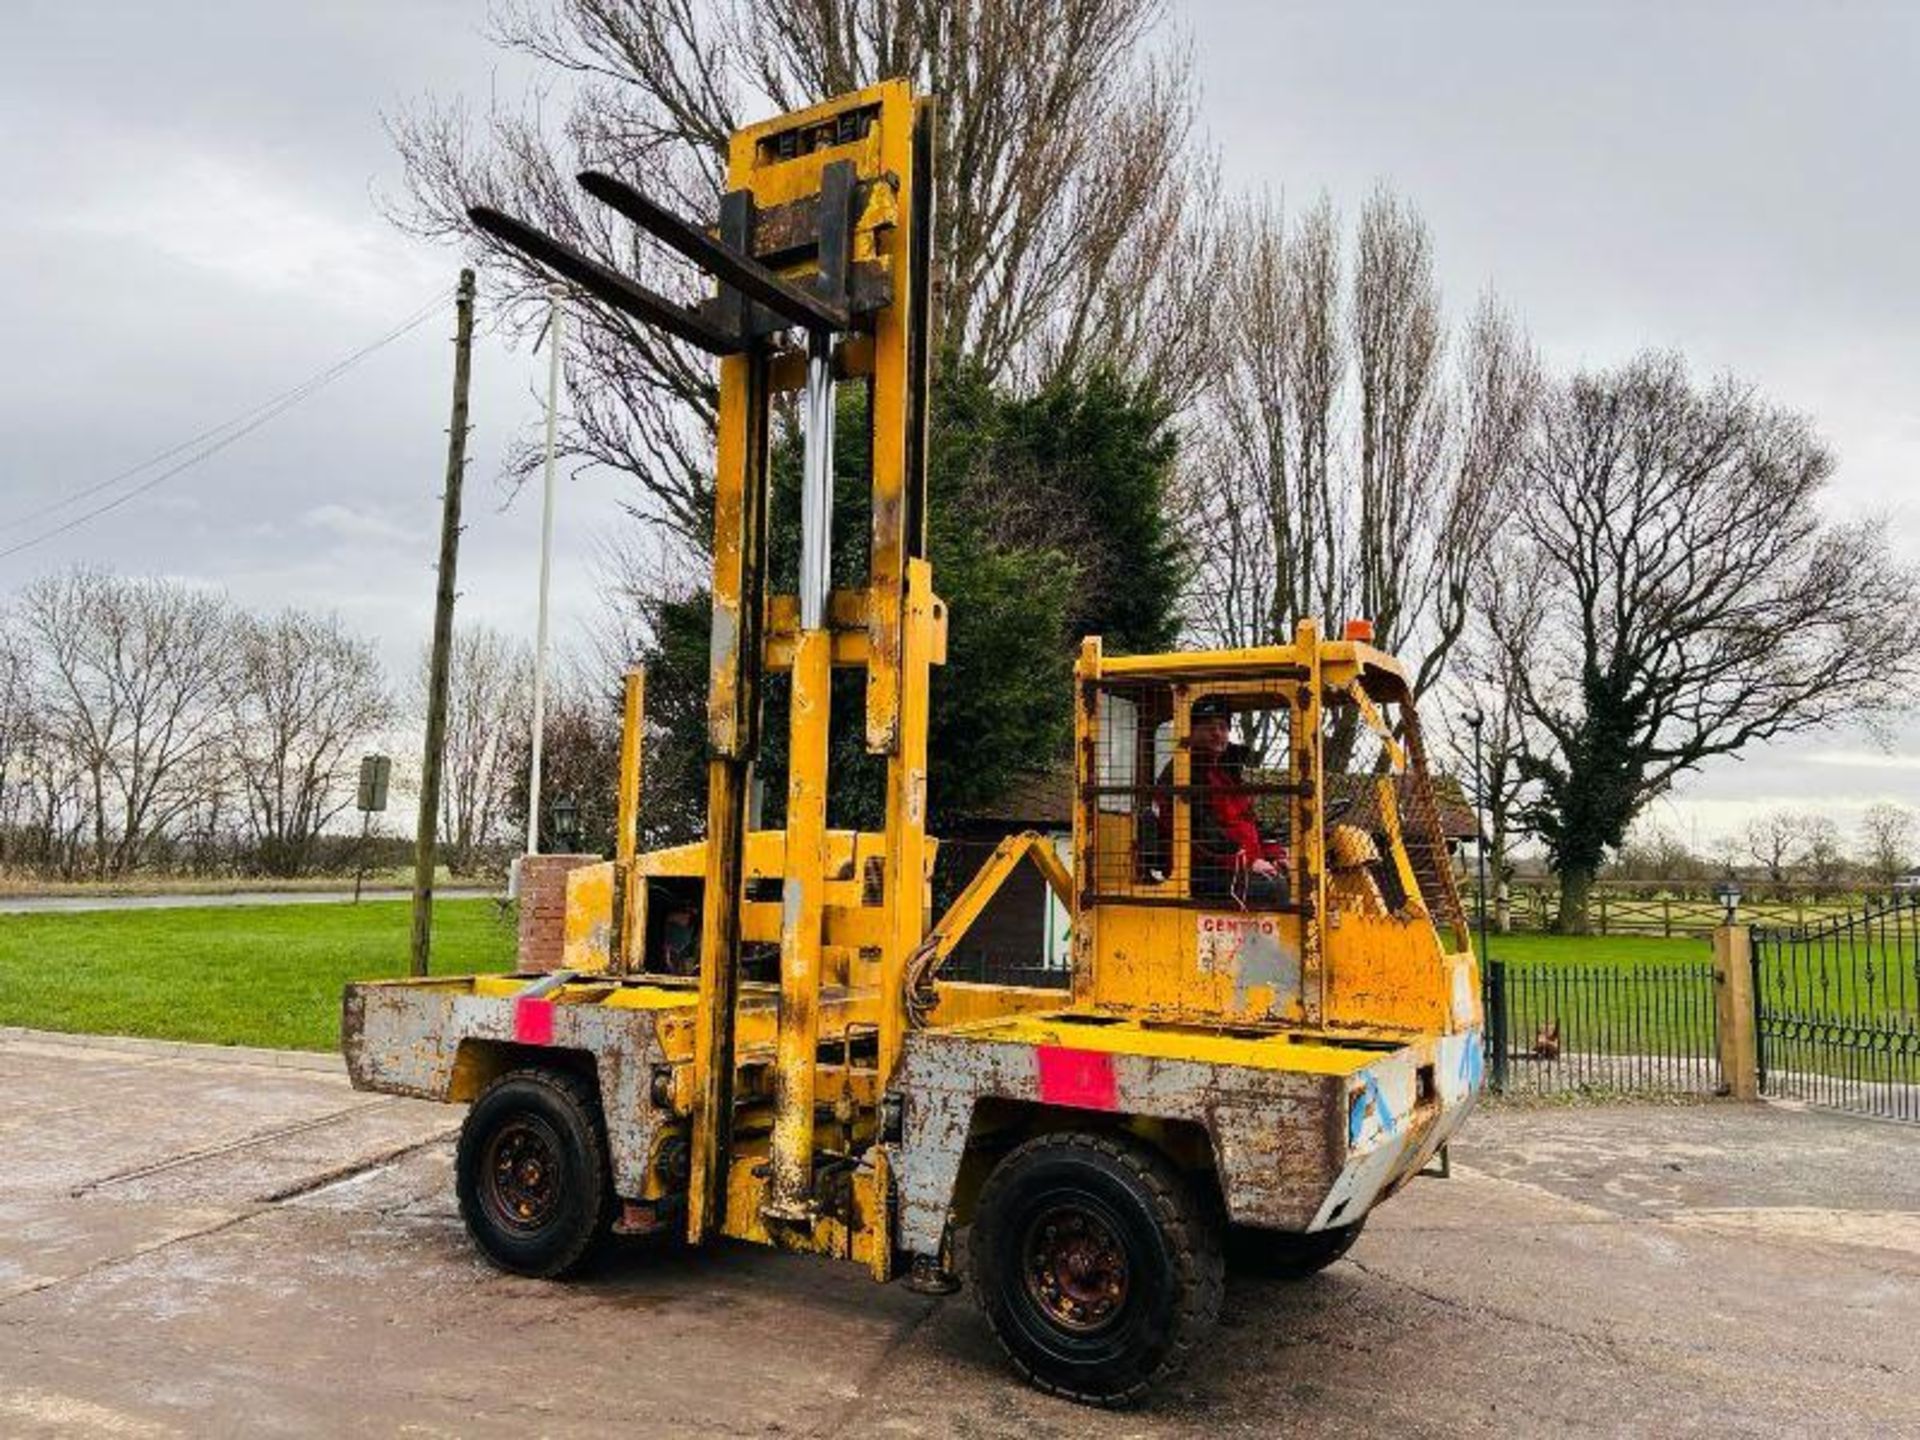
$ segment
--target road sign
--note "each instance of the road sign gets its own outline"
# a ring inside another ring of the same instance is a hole
[[[387,805],[388,788],[391,765],[390,756],[372,754],[362,757],[359,776],[357,808],[363,812],[384,811]]]

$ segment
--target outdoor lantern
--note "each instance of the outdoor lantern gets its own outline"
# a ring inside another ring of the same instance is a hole
[[[1735,923],[1738,907],[1744,893],[1736,881],[1728,880],[1717,885],[1713,893],[1715,899],[1723,905],[1725,923],[1729,925]]]
[[[571,792],[564,792],[554,799],[551,808],[551,821],[555,841],[563,853],[570,853],[577,848],[579,809],[577,801]]]

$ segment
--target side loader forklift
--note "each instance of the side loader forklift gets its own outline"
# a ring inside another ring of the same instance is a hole
[[[1345,1253],[1374,1205],[1430,1165],[1473,1103],[1481,1083],[1480,988],[1405,672],[1354,624],[1337,640],[1304,621],[1288,644],[1233,651],[1121,656],[1084,641],[1074,676],[1076,802],[1070,866],[1037,834],[1008,839],[936,922],[930,912],[928,674],[943,661],[947,619],[926,556],[925,452],[933,137],[930,105],[892,81],[739,131],[716,226],[688,223],[612,175],[582,174],[585,189],[711,277],[709,299],[680,306],[508,215],[476,208],[474,221],[623,315],[713,353],[720,377],[713,549],[707,832],[694,846],[637,854],[643,691],[630,676],[614,860],[569,874],[564,959],[554,971],[358,983],[344,994],[344,1051],[358,1088],[471,1104],[457,1148],[459,1207],[478,1248],[504,1270],[547,1278],[573,1271],[609,1232],[720,1236],[863,1263],[874,1279],[949,1290],[963,1253],[985,1316],[1017,1371],[1040,1388],[1093,1404],[1132,1402],[1193,1356],[1219,1309],[1228,1246],[1279,1273],[1306,1274]],[[1033,863],[1071,915],[1071,983],[1058,988],[966,983],[939,973],[1004,880]],[[835,385],[867,386],[872,468],[864,585],[830,589]],[[829,725],[836,670],[864,678],[864,744],[885,761],[884,830],[829,829]],[[753,828],[749,798],[773,674],[787,676],[784,828]],[[798,515],[772,515],[769,407],[797,393],[805,443]],[[771,594],[768,536],[775,524],[800,534],[798,593]]]

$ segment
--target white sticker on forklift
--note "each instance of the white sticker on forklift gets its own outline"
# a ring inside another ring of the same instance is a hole
[[[1283,936],[1278,917],[1270,914],[1238,913],[1202,914],[1196,918],[1198,971],[1203,975],[1229,975],[1234,982],[1236,1008],[1244,1008],[1257,998],[1251,993],[1257,988],[1267,992],[1262,1002],[1276,1012],[1297,999],[1300,988],[1300,961],[1297,953]]]
[[[1278,926],[1275,917],[1268,915],[1242,914],[1202,914],[1197,917],[1198,963],[1202,973],[1235,973],[1249,946],[1278,949]]]

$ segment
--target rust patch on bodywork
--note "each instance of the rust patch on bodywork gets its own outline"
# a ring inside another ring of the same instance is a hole
[[[1340,1077],[1219,1065],[1153,1056],[1118,1054],[1111,1056],[1115,1104],[1127,1116],[1198,1123],[1210,1136],[1223,1197],[1234,1222],[1302,1230],[1309,1224],[1344,1158],[1328,1118],[1343,1113],[1344,1089]],[[900,1191],[900,1244],[908,1252],[930,1253],[938,1248],[977,1102],[987,1098],[1043,1102],[1035,1047],[1018,1043],[990,1043],[951,1033],[919,1032],[909,1038],[898,1087],[905,1100],[902,1144],[893,1159]]]
[[[573,1003],[550,1003],[550,1038],[538,1047],[525,1044],[516,1025],[516,1006],[549,1002],[472,994],[471,979],[357,983],[347,988],[343,1008],[343,1049],[354,1088],[446,1102],[472,1099],[475,1047],[511,1047],[517,1063],[529,1063],[544,1053],[563,1063],[568,1056],[583,1056],[597,1077],[616,1192],[630,1197],[644,1194],[657,1129],[672,1118],[670,1093],[665,1107],[652,1103],[652,1070],[668,1061],[658,1038],[659,1011]]]
[[[1478,1033],[1393,1047],[1291,1046],[1284,1036],[1237,1040],[1220,1030],[1209,1038],[1131,1028],[1118,1016],[1066,1013],[911,1035],[894,1089],[904,1101],[901,1141],[892,1157],[899,1188],[899,1246],[910,1253],[935,1253],[945,1233],[980,1102],[1012,1101],[1070,1117],[1082,1111],[1091,1124],[1150,1121],[1193,1125],[1206,1133],[1226,1212],[1234,1223],[1295,1232],[1350,1222],[1419,1168],[1464,1117],[1479,1086],[1468,1057],[1478,1057]],[[1415,1075],[1436,1063],[1449,1072],[1438,1087],[1423,1093]],[[1077,1075],[1080,1060],[1099,1083],[1049,1083],[1057,1074]],[[1182,1049],[1249,1056],[1249,1064],[1196,1058]],[[1023,1029],[1040,1040],[1005,1035]],[[1300,1063],[1285,1058],[1297,1047]]]

